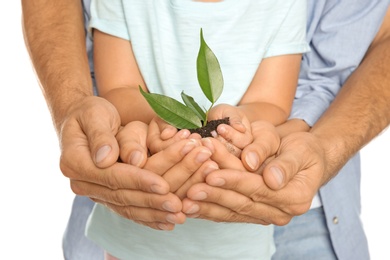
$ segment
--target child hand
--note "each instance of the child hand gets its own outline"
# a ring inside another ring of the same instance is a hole
[[[209,113],[209,121],[228,117],[230,122],[229,125],[223,124],[219,125],[216,130],[217,135],[213,137],[224,138],[220,141],[229,143],[237,148],[242,149],[252,142],[253,140],[250,123],[248,119],[244,114],[238,107],[225,104],[221,104],[212,108]]]
[[[153,154],[157,153],[165,149],[172,144],[184,139],[191,138],[195,139],[199,139],[200,137],[196,135],[191,135],[190,131],[186,129],[180,130],[177,129],[171,125],[170,125],[158,117],[154,117],[149,124],[146,144],[148,148],[150,153]]]

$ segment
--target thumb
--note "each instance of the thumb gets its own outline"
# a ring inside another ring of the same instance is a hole
[[[308,133],[294,133],[282,139],[280,146],[275,158],[272,159],[266,163],[263,173],[264,182],[272,189],[277,190],[281,189],[287,185],[292,179],[305,178],[313,178],[307,175],[309,171],[314,173],[318,171],[320,163],[317,146],[315,142]]]
[[[268,187],[274,190],[279,190],[286,186],[289,181],[297,174],[300,169],[302,165],[300,162],[301,154],[297,151],[296,147],[290,147],[293,145],[289,143],[288,145],[282,141],[280,147],[275,157],[266,162],[263,172],[263,177],[264,181]]]
[[[118,143],[115,137],[119,130],[120,124],[120,117],[115,107],[107,101],[99,98],[99,102],[97,102],[89,109],[80,115],[78,119],[80,127],[86,136],[91,153],[92,158],[96,166],[100,168],[105,168],[110,166],[117,162],[119,155],[119,148]]]

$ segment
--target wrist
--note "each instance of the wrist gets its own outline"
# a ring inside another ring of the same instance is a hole
[[[62,126],[68,117],[75,111],[80,107],[84,106],[84,105],[92,102],[95,98],[92,93],[86,93],[78,89],[73,89],[69,88],[64,92],[62,92],[58,95],[45,95],[47,104],[48,104],[50,112],[51,113],[53,122],[56,129],[57,133],[60,133]]]
[[[310,129],[310,127],[304,120],[300,119],[290,119],[284,123],[277,126],[276,129],[279,134],[280,137],[282,138],[292,133],[297,132],[308,132]]]
[[[326,184],[330,180],[337,175],[338,172],[348,160],[350,158],[350,154],[347,148],[347,145],[345,141],[341,136],[323,133],[314,129],[314,131],[310,131],[315,138],[316,142],[321,148],[323,152],[324,173],[322,185]]]

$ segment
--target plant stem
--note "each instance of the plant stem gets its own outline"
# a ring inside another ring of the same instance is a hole
[[[208,121],[208,116],[209,112],[214,105],[216,103],[212,103],[208,110],[206,112],[205,119],[203,123],[203,126],[206,126]]]

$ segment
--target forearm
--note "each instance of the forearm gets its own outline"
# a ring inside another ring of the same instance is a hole
[[[125,125],[133,121],[141,121],[148,124],[154,116],[156,116],[152,109],[140,92],[138,88],[123,87],[121,88],[115,88],[101,96],[109,101],[115,106],[119,113],[121,120],[121,124]]]
[[[311,132],[321,140],[325,148],[326,156],[326,172],[330,180],[347,161],[353,155],[389,125],[390,121],[390,76],[389,72],[390,64],[390,26],[386,33],[378,34],[379,36],[371,47],[362,63],[359,67],[347,81],[330,107],[320,119],[313,127]]]
[[[299,132],[307,132],[310,130],[310,126],[303,120],[299,119],[289,119],[289,120],[282,124],[277,126],[276,129],[280,137],[282,138],[292,133]]]
[[[25,42],[42,89],[52,116],[57,132],[59,131],[62,123],[68,111],[73,105],[78,103],[83,97],[93,95],[92,84],[89,69],[88,61],[85,44],[85,33],[83,25],[83,20],[81,0],[63,0],[51,1],[37,0],[33,1],[27,0],[22,0],[23,23]]]
[[[243,112],[250,122],[260,121],[264,120],[269,122],[276,126],[286,122],[286,121],[288,117],[287,113],[282,109],[279,107],[273,104],[262,102],[256,102],[252,103],[246,104],[241,104],[237,107]]]

